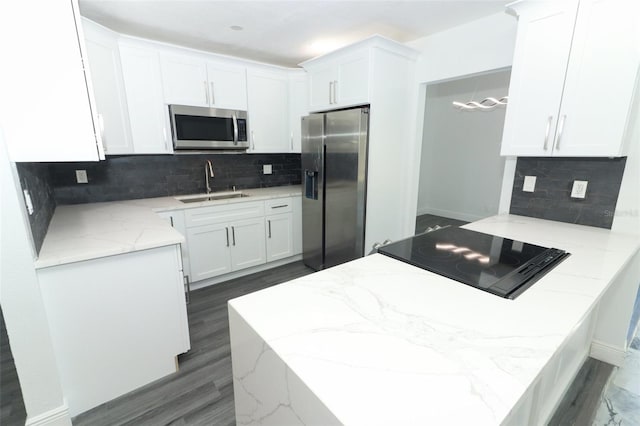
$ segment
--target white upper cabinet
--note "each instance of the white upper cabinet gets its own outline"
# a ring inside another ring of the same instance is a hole
[[[555,138],[554,155],[571,156],[619,156],[625,154],[628,141],[625,133],[630,115],[640,62],[640,2],[636,0],[581,0],[575,29]]]
[[[162,74],[164,93],[164,103],[170,104],[247,110],[247,93],[245,71],[245,67],[208,61],[199,55],[182,55],[162,54]]]
[[[309,106],[311,111],[317,111],[369,103],[369,84],[370,50],[361,50],[353,52],[342,52],[336,56],[323,57],[310,60],[300,64],[308,71],[309,87]]]
[[[167,104],[174,104],[206,107],[210,106],[209,97],[210,99],[207,72],[206,63],[198,57],[188,56],[173,56],[163,55],[162,60],[162,76],[164,95],[164,102]]]
[[[290,152],[301,153],[301,118],[309,113],[307,78],[305,72],[290,72],[289,77],[289,119],[290,141]]]
[[[504,133],[501,154],[517,156],[619,156],[625,153],[625,133],[634,91],[640,55],[637,33],[638,5],[631,0],[581,0],[579,8],[577,1],[540,2],[522,1],[511,6],[519,16],[518,30],[509,93],[509,105],[506,112]]]
[[[210,91],[210,104],[214,107],[242,110],[247,110],[247,93],[246,70],[244,67],[214,62],[207,62],[207,72]]]
[[[249,101],[248,115],[249,113],[250,152],[257,153],[281,153],[290,151],[291,139],[288,123],[289,119],[289,80],[286,72],[273,72],[260,69],[250,69],[247,73],[247,81]]]
[[[99,122],[103,127],[102,140],[107,155],[122,154],[129,154],[134,152],[131,134],[118,46],[118,34],[111,31],[89,20],[82,19],[96,105]]]
[[[120,47],[121,61],[131,128],[131,132],[135,154],[160,154],[173,152],[171,141],[168,114],[162,99],[162,85],[159,56],[156,51],[133,44],[121,42]]]
[[[2,40],[2,60],[4,65],[0,69],[0,126],[7,144],[10,158],[13,162],[34,161],[96,161],[104,157],[95,111],[90,76],[85,71],[83,63],[84,38],[78,12],[77,1],[67,1],[38,2],[35,11],[33,3],[21,1],[5,2],[0,13],[0,36]]]

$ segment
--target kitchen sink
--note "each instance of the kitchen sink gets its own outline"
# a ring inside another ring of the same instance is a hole
[[[238,198],[249,197],[249,195],[241,192],[226,192],[224,193],[214,193],[198,196],[176,197],[176,199],[183,203],[191,203],[207,201],[212,201]]]

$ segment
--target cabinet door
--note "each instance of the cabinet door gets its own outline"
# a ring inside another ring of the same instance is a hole
[[[243,110],[247,110],[247,92],[246,73],[245,68],[231,65],[209,62],[207,65],[207,69],[210,98],[210,103],[212,107]]]
[[[370,50],[366,50],[343,58],[338,62],[337,69],[337,82],[333,83],[337,86],[333,89],[336,97],[334,102],[341,106],[347,106],[367,103],[369,99],[369,78],[368,74],[369,70],[369,58]]]
[[[293,222],[291,213],[285,213],[277,215],[271,215],[266,217],[266,250],[267,262],[273,261],[289,257],[293,255]]]
[[[540,156],[551,155],[568,59],[578,3],[574,1],[559,1],[557,2],[526,2],[516,11],[520,14],[509,91],[509,104],[506,112],[501,155]]]
[[[160,68],[160,60],[156,52],[135,46],[120,45],[120,51],[124,83],[131,127],[131,131],[134,148],[136,154],[173,153],[169,140],[169,133],[166,119],[168,115],[163,104]]]
[[[264,217],[256,218],[233,222],[230,227],[232,250],[231,249],[232,270],[237,271],[245,268],[266,263],[265,244],[265,226]]]
[[[79,20],[76,24],[75,16],[80,16],[75,1],[38,2],[36,7],[32,2],[4,2],[0,16],[0,37],[2,41],[2,58],[3,64],[0,68],[0,122],[11,160],[15,162],[22,161],[96,161],[104,157],[92,114],[93,95],[90,91],[90,81],[84,70],[82,50],[84,41]]]
[[[192,282],[198,281],[231,272],[232,268],[231,259],[231,228],[226,224],[214,224],[187,229],[187,239],[190,251],[189,257]]]
[[[83,24],[93,88],[99,120],[103,125],[102,138],[105,149],[105,154],[109,155],[133,153],[133,146],[131,138],[125,94],[116,35],[89,20],[83,19]]]
[[[290,76],[289,85],[289,112],[290,152],[301,153],[301,120],[303,116],[307,115],[309,110],[308,103],[307,79],[305,74],[296,74]]]
[[[308,74],[309,90],[309,102],[311,111],[315,111],[332,108],[334,94],[333,93],[333,84],[337,79],[335,66],[332,63],[309,70]]]
[[[249,101],[249,127],[251,142],[251,152],[257,153],[290,152],[290,137],[288,129],[288,119],[289,115],[288,104],[288,80],[286,74],[280,74],[250,71],[247,76]]]
[[[554,150],[554,156],[618,156],[623,154],[624,134],[629,116],[640,58],[640,25],[639,2],[627,0],[581,0],[571,50]]]
[[[164,99],[165,104],[173,104],[206,107],[210,105],[210,98],[206,64],[201,58],[188,56],[171,56],[167,55],[162,57],[162,76]]]

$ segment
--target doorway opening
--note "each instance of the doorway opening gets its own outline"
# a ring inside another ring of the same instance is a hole
[[[456,106],[454,102],[465,104],[473,100],[485,106],[495,104],[491,100],[481,103],[488,98],[499,100],[507,95],[510,77],[510,69],[503,69],[427,85],[425,98],[424,119],[416,220],[416,235],[436,225],[443,226],[447,225],[456,226],[497,214],[499,206],[505,159],[499,155],[506,107],[502,105],[486,108],[467,109]]]

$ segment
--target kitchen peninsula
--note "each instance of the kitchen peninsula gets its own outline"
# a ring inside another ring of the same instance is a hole
[[[186,263],[184,259],[188,241],[163,215],[198,217],[198,213],[230,215],[248,205],[261,212],[261,216],[250,219],[262,224],[262,239],[250,242],[263,255],[265,251],[265,223],[272,234],[270,221],[274,222],[273,234],[282,229],[275,224],[275,219],[292,213],[269,214],[268,207],[272,204],[280,207],[300,194],[300,186],[290,186],[242,190],[242,197],[203,201],[180,202],[186,197],[166,197],[58,206],[55,212],[36,263],[36,271],[47,317],[62,384],[71,417],[174,372],[178,369],[177,356],[191,349],[185,299]],[[220,257],[212,248],[205,247],[201,256]],[[264,269],[269,259],[261,257]],[[297,258],[291,256],[281,262]]]
[[[608,315],[610,294],[627,287],[637,291],[638,238],[601,229],[511,215],[500,215],[469,224],[464,228],[546,246],[562,248],[573,254],[515,300],[504,299],[378,254],[370,256],[229,301],[229,308],[236,416],[238,424],[338,424],[357,425],[414,424],[534,425],[545,424],[583,362],[598,341],[606,342],[606,323],[614,316]],[[612,308],[624,313],[627,308],[617,304]]]

